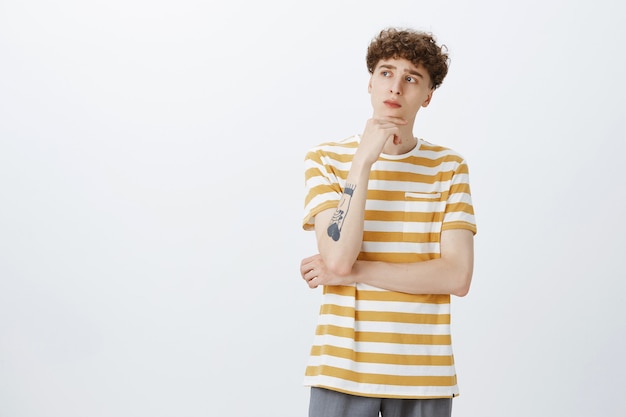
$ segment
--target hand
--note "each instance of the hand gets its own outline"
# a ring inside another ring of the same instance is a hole
[[[320,285],[350,285],[354,283],[349,276],[338,276],[332,273],[326,266],[320,254],[316,254],[301,261],[300,272],[302,277],[310,288],[316,288]]]
[[[406,120],[399,117],[387,116],[380,118],[372,118],[367,121],[356,155],[363,157],[366,162],[373,164],[379,157],[385,145],[389,139],[393,139],[395,144],[399,144],[400,126],[408,124]]]

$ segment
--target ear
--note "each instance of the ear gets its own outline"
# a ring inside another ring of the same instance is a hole
[[[424,108],[428,106],[432,98],[433,92],[434,94],[434,89],[431,89],[430,92],[425,100],[422,104],[422,108],[423,106]]]
[[[370,77],[368,83],[368,93],[371,94],[372,88],[372,79],[373,75],[371,76]]]

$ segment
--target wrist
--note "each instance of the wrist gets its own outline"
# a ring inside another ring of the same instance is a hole
[[[366,175],[368,178],[372,166],[375,161],[371,161],[362,156],[356,154],[351,162],[350,169],[350,173],[359,177]]]

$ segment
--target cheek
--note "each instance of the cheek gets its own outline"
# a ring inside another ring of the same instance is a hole
[[[375,97],[374,95],[370,95],[370,102],[373,108],[377,107],[376,106],[376,102]]]

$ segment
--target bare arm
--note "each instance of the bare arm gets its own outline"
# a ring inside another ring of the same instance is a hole
[[[350,272],[360,250],[362,241],[364,220],[364,215],[370,166],[358,166],[353,162],[346,184],[337,209],[328,209],[317,214],[315,220],[315,230],[319,252],[329,267],[338,274],[344,275]]]
[[[451,294],[464,297],[469,291],[473,270],[474,253],[473,246],[473,234],[470,230],[455,229],[442,232],[441,237],[441,258],[413,263],[396,263],[365,261],[356,261],[350,273],[341,277],[328,268],[319,254],[304,259],[301,264],[301,274],[310,287],[314,288],[320,285],[349,285],[358,282],[393,291],[418,294]]]
[[[380,155],[387,140],[392,139],[399,133],[399,125],[403,125],[407,122],[398,118],[389,118],[385,119],[369,119],[354,157],[346,180],[346,184],[337,209],[329,209],[317,214],[315,220],[315,228],[319,254],[323,259],[326,265],[333,273],[341,276],[350,274],[361,248],[363,233],[365,205],[371,168]]]

